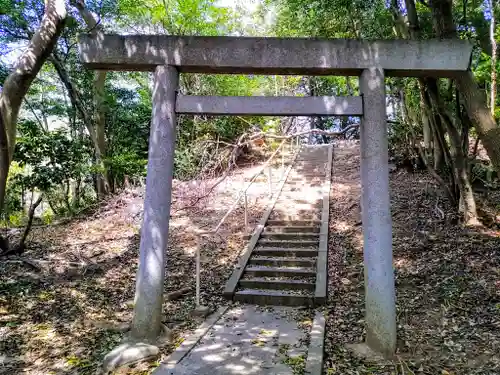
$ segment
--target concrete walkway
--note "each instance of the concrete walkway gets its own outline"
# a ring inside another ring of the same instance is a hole
[[[169,358],[153,375],[248,375],[253,374],[276,375],[289,375],[299,373],[305,369],[308,352],[308,344],[310,340],[310,332],[313,325],[314,311],[287,307],[265,307],[249,305],[231,307],[220,317],[216,321],[178,363],[169,362]],[[174,352],[171,358],[179,356]],[[180,347],[180,351],[186,350]]]

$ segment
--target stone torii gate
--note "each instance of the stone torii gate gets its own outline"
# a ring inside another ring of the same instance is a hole
[[[469,69],[472,47],[466,41],[450,40],[391,40],[371,41],[334,39],[217,37],[145,35],[82,35],[79,40],[80,56],[86,67],[93,69],[154,71],[153,104],[144,213],[140,245],[140,260],[137,278],[135,307],[131,335],[137,341],[154,342],[161,330],[161,314],[170,210],[177,113],[220,115],[361,115],[361,169],[364,247],[364,267],[367,344],[371,348],[387,356],[394,354],[396,346],[396,316],[388,169],[388,148],[386,114],[385,76],[436,77],[452,77]],[[179,73],[269,74],[274,75],[328,75],[359,76],[360,97],[211,97],[178,95]]]

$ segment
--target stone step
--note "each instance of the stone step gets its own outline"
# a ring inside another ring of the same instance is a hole
[[[323,204],[323,200],[321,199],[312,200],[308,200],[301,198],[296,198],[298,199],[293,199],[293,203],[298,204],[307,204],[314,205],[318,206]]]
[[[280,248],[285,247],[299,248],[316,247],[319,245],[319,238],[312,240],[282,240],[260,239],[258,241],[258,245],[265,247],[276,247]]]
[[[261,234],[261,238],[271,240],[317,240],[319,237],[319,233],[273,233],[265,232]]]
[[[294,191],[290,189],[294,188],[301,187],[308,190],[308,192],[311,188],[315,188],[319,189],[319,188],[323,183],[323,181],[313,181],[302,180],[298,181],[287,181],[285,186],[287,186],[288,187],[282,191]]]
[[[314,267],[316,260],[317,259],[305,257],[281,257],[277,258],[261,257],[252,257],[249,261],[249,265],[260,265],[278,267]]]
[[[287,193],[291,193],[298,194],[296,193],[304,194],[305,189],[308,189],[306,190],[308,194],[312,193],[316,194],[320,193],[322,188],[320,187],[313,188],[302,185],[301,184],[297,185],[291,185],[286,184],[284,188],[283,187],[282,192]]]
[[[309,168],[313,170],[317,170],[322,169],[326,171],[327,165],[328,167],[328,163],[327,161],[323,159],[324,160],[317,160],[313,161],[303,160],[294,164],[293,169],[294,170]]]
[[[326,174],[320,171],[316,172],[312,172],[305,170],[296,170],[298,171],[294,171],[289,174],[287,180],[298,179],[296,178],[305,179],[324,179]]]
[[[287,181],[302,180],[308,180],[308,181],[312,179],[323,179],[325,178],[325,174],[315,173],[317,174],[311,174],[295,173],[297,174],[292,174],[288,176]]]
[[[303,159],[299,159],[294,165],[295,167],[300,166],[320,167],[325,167],[327,163],[327,159],[329,158],[319,158],[319,160],[313,160]]]
[[[304,157],[299,155],[297,159],[294,161],[297,163],[303,162],[312,163],[324,163],[326,162],[328,158],[326,155],[324,157],[323,155],[315,156]]]
[[[319,178],[324,179],[326,175],[326,171],[318,170],[311,170],[309,166],[308,168],[298,169],[290,173],[288,176],[289,179],[294,178],[308,178],[306,179]]]
[[[309,221],[315,221],[320,220],[321,216],[321,210],[319,210],[315,213],[312,215],[307,215],[305,214],[305,210],[298,210],[300,211],[293,215],[288,214],[284,214],[280,212],[273,212],[271,215],[271,220],[282,221],[296,221],[300,220]]]
[[[262,305],[294,306],[313,306],[314,298],[312,295],[307,295],[295,294],[292,292],[273,290],[244,289],[239,291],[235,292],[233,299],[236,301],[241,302]]]
[[[323,184],[323,180],[305,180],[299,179],[301,180],[293,180],[295,181],[287,180],[287,181],[284,187],[283,191],[294,191],[290,189],[297,188],[307,189],[308,194],[312,191],[317,194]]]
[[[263,289],[286,290],[302,290],[315,291],[315,283],[306,282],[299,280],[270,280],[262,278],[253,278],[251,279],[241,279],[238,285],[242,288],[249,289]]]
[[[321,227],[317,226],[311,226],[313,225],[307,226],[296,226],[292,225],[286,226],[288,225],[282,226],[271,226],[267,225],[264,230],[264,233],[319,233]]]
[[[295,168],[290,172],[289,177],[298,177],[305,176],[310,177],[325,178],[327,170],[322,167],[318,168],[315,164],[311,166],[295,166]]]
[[[285,210],[299,209],[303,210],[306,209],[305,214],[308,214],[310,208],[312,214],[315,214],[317,210],[322,208],[323,205],[320,203],[300,203],[300,196],[304,196],[304,193],[293,195],[284,195],[287,193],[283,193],[279,198],[276,203],[276,209],[274,209],[278,211]],[[290,212],[295,214],[295,211]],[[282,212],[286,214],[286,211]],[[301,218],[297,220],[302,220]]]
[[[299,257],[316,257],[318,253],[318,249],[311,249],[289,248],[278,248],[256,247],[253,252],[255,255],[262,256]]]
[[[327,162],[327,157],[322,158],[324,157],[310,158],[311,159],[305,158],[300,158],[300,156],[297,156],[301,159],[296,160],[296,162],[294,166],[309,165],[307,166],[318,167],[324,167]]]
[[[326,172],[322,171],[318,171],[313,173],[308,173],[308,171],[306,170],[297,170],[295,173],[288,176],[288,180],[289,180],[293,178],[299,178],[303,180],[310,181],[320,180],[324,180],[326,176]]]
[[[303,173],[312,174],[322,173],[324,175],[325,171],[326,173],[327,162],[323,161],[317,161],[310,163],[306,163],[294,164],[293,167],[292,172],[296,172],[299,171]]]
[[[322,207],[316,206],[301,205],[297,204],[294,208],[293,203],[294,205],[293,199],[289,199],[287,204],[287,202],[280,201],[276,203],[276,211],[271,215],[273,219],[281,215],[282,217],[299,220],[303,218],[304,220],[315,219],[319,219]],[[283,204],[286,207],[282,207]]]
[[[319,227],[321,224],[321,220],[267,220],[266,224],[266,228],[267,228],[271,226],[284,227],[304,226],[311,227],[315,227],[315,226]]]
[[[296,179],[287,179],[286,183],[284,187],[288,188],[293,187],[303,186],[305,188],[309,189],[309,188],[313,189],[317,191],[323,183],[324,179],[325,178],[317,179],[308,179],[298,178]]]
[[[312,205],[297,203],[290,197],[285,201],[281,200],[276,203],[276,209],[278,214],[287,215],[289,216],[296,215],[299,213],[303,213],[306,218],[314,217],[318,216],[322,208],[322,205]],[[283,210],[283,212],[279,211]],[[300,220],[299,218],[296,219]]]
[[[264,231],[260,237],[261,239],[272,240],[295,240],[299,241],[306,240],[315,240],[319,238],[319,230],[315,233],[307,232],[303,233],[299,233],[287,232],[283,233],[277,232]],[[241,237],[245,240],[250,240],[253,234],[245,234]]]
[[[312,171],[317,170],[324,169],[326,170],[327,163],[326,158],[321,158],[317,159],[305,160],[301,160],[293,165],[292,170],[294,171],[308,168],[308,171]]]
[[[254,266],[247,266],[244,271],[244,275],[248,276],[257,277],[271,276],[272,277],[310,277],[316,275],[316,270],[312,268],[296,268],[276,267]]]

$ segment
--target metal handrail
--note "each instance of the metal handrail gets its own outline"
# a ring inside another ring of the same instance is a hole
[[[272,170],[270,164],[279,152],[279,151],[283,149],[287,141],[290,140],[290,150],[293,150],[294,137],[290,138],[285,138],[274,152],[253,176],[245,187],[239,191],[235,201],[220,220],[216,227],[209,231],[202,231],[198,233],[200,239],[208,235],[215,235],[225,221],[238,205],[243,196],[244,197],[245,217],[245,230],[248,231],[249,224],[248,221],[248,206],[247,191],[255,181],[264,171],[267,167],[268,171],[269,196],[272,197]],[[196,306],[200,307],[200,266],[201,240],[200,240],[196,249]],[[285,161],[283,151],[281,155],[282,179],[283,177]],[[296,137],[296,146],[299,147],[299,137]]]

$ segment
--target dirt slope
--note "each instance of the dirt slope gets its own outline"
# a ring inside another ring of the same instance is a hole
[[[325,366],[325,374],[424,374],[443,375],[500,374],[500,232],[486,228],[463,228],[455,224],[456,220],[443,195],[426,174],[397,171],[391,174],[391,201],[397,300],[398,336],[398,360],[386,365],[362,361],[352,356],[345,348],[345,344],[360,342],[364,335],[362,240],[359,203],[360,188],[359,171],[359,144],[345,143],[336,148],[331,195],[329,278],[330,298],[328,308],[327,360]],[[496,208],[484,207],[494,214]]]
[[[61,225],[35,228],[29,240],[29,249],[23,257],[34,261],[37,269],[13,259],[0,261],[0,374],[94,374],[104,355],[119,342],[128,323],[131,319],[137,265],[143,194],[143,189],[139,188],[123,193],[107,201],[92,215]],[[246,181],[256,172],[256,168],[246,168],[223,181],[210,196],[198,202],[197,206],[172,214],[165,291],[170,292],[188,286],[194,288],[196,238],[192,233],[192,229],[212,229],[225,213]],[[223,301],[222,290],[244,245],[241,234],[244,228],[242,209],[238,209],[221,229],[202,249],[202,303],[216,309]],[[185,297],[165,304],[166,315],[164,321],[174,331],[174,340],[198,325],[188,314],[194,307],[194,292]],[[207,192],[215,181],[175,183],[173,211],[195,202],[197,197]],[[250,221],[253,226],[259,219],[267,203],[267,183],[262,181],[253,185],[249,191]],[[153,361],[151,366],[140,366],[127,374],[145,374],[156,365]],[[171,347],[163,350],[163,356],[172,351]]]

